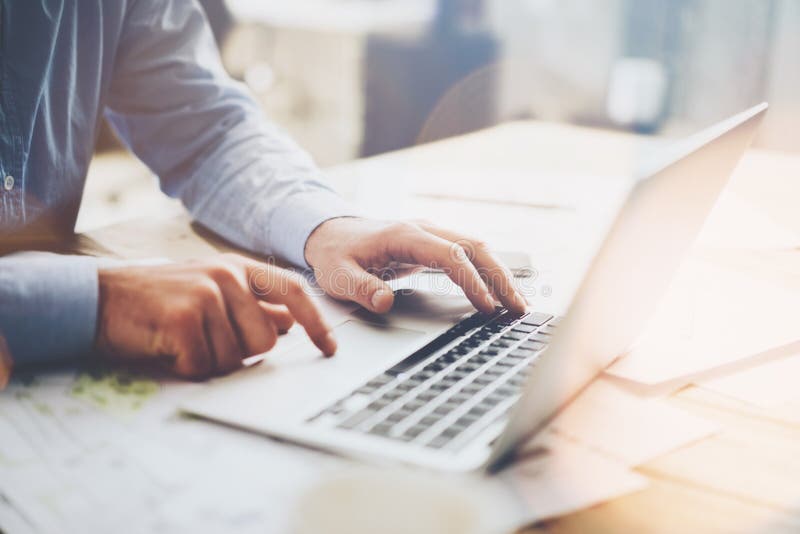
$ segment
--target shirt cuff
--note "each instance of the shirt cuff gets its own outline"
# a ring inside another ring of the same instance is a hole
[[[83,356],[90,352],[94,343],[97,319],[98,293],[98,275],[96,258],[47,254],[21,254],[3,258],[4,268],[0,278],[4,286],[2,292],[4,301],[0,306],[0,326],[6,339],[15,366],[49,362]]]
[[[334,218],[358,216],[357,211],[347,202],[337,194],[331,191],[320,190],[318,191],[297,193],[289,197],[287,201],[274,210],[268,225],[269,239],[273,254],[303,268],[310,268],[306,261],[304,253],[307,239],[316,228],[326,221]]]

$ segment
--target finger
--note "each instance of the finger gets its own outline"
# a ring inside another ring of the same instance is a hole
[[[244,268],[237,265],[229,266],[223,265],[211,270],[210,274],[218,285],[223,295],[226,312],[237,339],[242,348],[239,355],[240,359],[267,352],[273,348],[277,340],[277,328],[275,322],[268,316],[264,314],[257,296],[253,294],[247,283]]]
[[[354,261],[349,261],[340,265],[325,276],[319,277],[318,281],[330,296],[344,300],[352,300],[367,309],[377,313],[385,313],[392,307],[394,300],[393,292],[388,284],[377,277],[370,274]]]
[[[460,286],[471,303],[479,310],[485,313],[490,313],[494,311],[495,305],[485,283],[461,246],[457,244],[420,229],[416,231],[396,233],[390,239],[388,251],[398,261],[410,261],[433,268],[442,269],[454,283]]]
[[[263,301],[259,301],[258,304],[260,306],[261,310],[275,325],[279,334],[285,334],[294,325],[295,321],[288,309],[284,306],[271,304]]]
[[[461,245],[485,282],[494,295],[505,307],[517,313],[524,313],[527,306],[526,301],[516,289],[513,282],[513,277],[509,269],[502,264],[485,244],[455,232],[443,229],[427,224],[422,224],[423,229],[433,234]]]
[[[179,376],[190,379],[199,380],[211,376],[214,370],[214,365],[212,353],[202,325],[203,320],[202,312],[192,309],[178,314],[172,326],[173,330],[170,344],[175,348],[169,349],[168,353],[176,355],[171,369]]]
[[[239,341],[229,318],[229,314],[223,294],[219,291],[213,304],[205,309],[204,327],[215,365],[214,373],[226,374],[242,367],[242,359],[245,355],[242,346]]]
[[[264,301],[274,304],[280,304],[286,306],[292,315],[305,330],[308,336],[321,351],[327,356],[332,356],[336,351],[336,342],[327,323],[322,316],[320,311],[306,290],[302,279],[290,271],[252,261],[247,260],[248,279],[255,294]]]

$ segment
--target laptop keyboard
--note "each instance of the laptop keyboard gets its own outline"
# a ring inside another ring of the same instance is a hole
[[[507,417],[510,408],[521,393],[523,384],[535,361],[547,345],[560,320],[544,313],[532,313],[516,316],[500,308],[490,315],[477,313],[465,319],[421,349],[353,391],[310,419],[311,423],[326,425],[397,441],[413,443],[435,449],[455,449],[494,423]]]

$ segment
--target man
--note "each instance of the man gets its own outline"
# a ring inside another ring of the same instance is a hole
[[[263,118],[248,93],[224,73],[201,7],[191,0],[0,0],[0,219],[4,238],[72,232],[100,115],[105,113],[122,140],[158,175],[163,191],[182,199],[196,220],[233,242],[257,253],[276,256],[302,267],[313,267],[320,287],[335,298],[352,300],[378,314],[392,307],[393,293],[374,273],[400,262],[443,268],[479,310],[491,311],[495,299],[521,313],[526,303],[512,288],[510,277],[481,243],[429,225],[362,219],[327,186],[312,161],[277,128]],[[78,256],[14,254],[0,260],[0,341],[0,378],[7,375],[10,360],[17,366],[95,353],[104,358],[156,359],[168,363],[180,377],[201,378],[238,369],[245,357],[272,349],[277,335],[297,321],[325,355],[333,355],[337,343],[296,274],[230,254],[203,262],[148,266],[113,266],[97,259]]]

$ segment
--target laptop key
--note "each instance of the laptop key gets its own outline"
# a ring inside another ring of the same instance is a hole
[[[384,399],[391,401],[395,400],[403,395],[402,391],[396,389],[392,389],[384,393],[381,397]]]
[[[369,433],[383,436],[387,436],[390,432],[393,425],[392,424],[383,422],[376,425],[369,431]]]
[[[458,354],[452,351],[449,351],[438,358],[438,360],[444,363],[448,364],[453,363],[459,359],[461,355]]]
[[[484,415],[488,412],[490,408],[485,405],[481,403],[476,405],[468,412],[478,418],[482,417]]]
[[[534,352],[538,352],[542,350],[546,347],[546,343],[536,340],[530,340],[524,342],[520,344],[520,349],[526,349]]]
[[[489,375],[483,374],[485,375],[476,376],[478,377],[474,378],[472,382],[475,384],[482,386],[488,385],[494,381],[494,377]]]
[[[472,395],[465,393],[460,392],[450,397],[449,401],[454,402],[456,402],[460,404],[465,402],[471,399]]]
[[[470,363],[473,363],[478,365],[482,365],[493,359],[496,356],[484,354],[481,353],[470,359]]]
[[[443,436],[450,439],[454,438],[463,431],[463,428],[454,426],[450,426],[444,430],[441,434]]]
[[[368,404],[368,409],[375,411],[379,411],[389,405],[391,401],[381,398],[380,398]]]
[[[535,334],[529,338],[533,341],[538,341],[546,344],[550,343],[551,340],[551,336],[547,334],[543,334],[538,331]]]
[[[465,394],[472,396],[479,392],[483,389],[483,385],[477,384],[473,382],[465,386],[462,390]]]
[[[387,384],[393,380],[393,377],[386,375],[382,375],[370,380],[367,384],[367,386],[377,389]]]
[[[509,397],[513,395],[517,392],[514,388],[507,385],[502,385],[504,386],[500,386],[497,390],[495,390],[494,394],[500,395],[505,397]]]
[[[526,343],[532,343],[530,342],[524,342],[521,346],[515,349],[508,354],[509,357],[528,358],[534,357],[541,348],[530,348],[525,346]]]
[[[506,340],[515,341],[524,339],[527,337],[526,333],[521,332],[517,332],[513,330],[504,334],[501,338]]]
[[[338,425],[339,428],[348,429],[352,429],[358,426],[376,413],[374,410],[364,409],[350,417]]]
[[[504,374],[508,370],[507,368],[499,367],[496,364],[485,370],[484,375],[488,376],[494,380],[500,375]]]
[[[543,326],[539,328],[538,333],[546,335],[554,335],[557,329],[548,323]]]
[[[406,413],[396,411],[387,416],[385,420],[391,423],[396,423],[401,421],[407,417]]]
[[[554,316],[538,312],[534,312],[523,318],[521,322],[527,325],[540,326],[546,323]]]
[[[523,323],[519,323],[512,328],[513,333],[514,332],[527,333],[531,333],[537,329],[537,325],[531,325]]]
[[[440,394],[432,390],[427,390],[422,392],[416,397],[420,400],[426,402],[426,403],[435,398]]]
[[[516,365],[530,356],[523,355],[516,352],[508,353],[504,358],[504,360],[509,362],[513,365]]]
[[[440,416],[445,416],[451,412],[453,408],[445,404],[443,404],[434,409],[432,413],[437,415]]]
[[[404,434],[405,436],[413,439],[417,437],[430,427],[421,424],[417,424],[406,430]]]
[[[511,386],[518,388],[522,388],[520,387],[524,384],[526,377],[526,376],[521,374],[517,374],[510,378],[508,382]]]
[[[438,449],[442,448],[450,442],[451,438],[439,435],[432,440],[427,444],[427,447]]]

